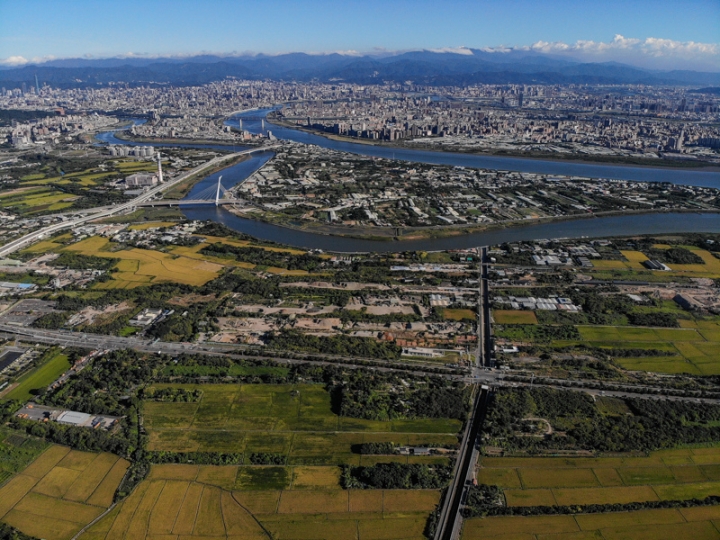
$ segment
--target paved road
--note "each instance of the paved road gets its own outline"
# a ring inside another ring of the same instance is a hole
[[[489,389],[483,385],[474,402],[472,417],[468,420],[456,462],[453,478],[445,495],[435,536],[435,540],[454,540],[459,537],[462,521],[459,510],[468,486],[467,480],[474,469],[477,458],[476,446],[479,434],[486,414],[489,396]]]
[[[29,327],[21,327],[0,323],[0,331],[10,335],[16,335],[41,343],[102,349],[122,349],[126,348],[140,351],[170,354],[192,353],[211,354],[233,354],[300,363],[315,361],[322,364],[335,365],[362,366],[363,362],[382,362],[374,358],[341,356],[317,353],[292,352],[293,357],[286,359],[276,356],[283,351],[277,351],[239,344],[168,342],[163,342],[137,337],[125,337],[60,330],[46,330]],[[594,395],[601,395],[624,397],[637,397],[720,404],[720,399],[656,395],[664,389],[647,386],[628,385],[622,390],[618,391],[583,388],[580,381],[569,381],[562,379],[550,379],[542,386],[552,388],[581,391]],[[511,372],[487,368],[470,375],[465,372],[448,369],[438,375],[454,380],[463,381],[469,384],[479,384],[494,387],[529,387],[534,385],[530,382],[504,380]],[[378,370],[403,371],[413,370],[426,372],[430,369],[437,370],[439,366],[431,362],[419,362],[405,363],[396,360],[387,362],[387,366],[370,366]]]
[[[139,337],[124,337],[60,330],[48,330],[0,324],[0,335],[5,335],[11,339],[15,336],[39,343],[107,350],[128,349],[150,353],[176,355],[187,353],[214,355],[228,355],[245,358],[257,358],[268,359],[282,363],[312,363],[320,365],[339,365],[356,368],[375,369],[379,371],[416,371],[424,373],[432,373],[439,366],[429,362],[403,363],[399,361],[390,361],[384,366],[368,366],[363,363],[370,361],[375,363],[382,362],[373,358],[352,357],[315,353],[292,352],[292,358],[278,357],[284,352],[238,344],[167,342],[155,341]],[[465,380],[464,373],[447,370],[439,376],[459,381]]]

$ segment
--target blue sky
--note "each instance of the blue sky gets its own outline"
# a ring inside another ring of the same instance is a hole
[[[294,51],[315,52],[349,51],[370,52],[377,48],[390,50],[501,47],[525,47],[591,61],[617,60],[654,67],[701,67],[720,71],[720,0],[495,0],[489,1],[325,0],[208,0],[204,2],[180,0],[122,0],[0,0],[0,61],[9,64],[54,57],[104,57],[130,54],[149,55],[184,55],[202,52],[223,53],[262,52],[272,54]]]

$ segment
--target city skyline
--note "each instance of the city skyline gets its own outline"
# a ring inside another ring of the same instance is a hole
[[[70,5],[47,2],[16,3],[0,2],[0,66],[17,66],[63,58],[127,58],[182,57],[200,54],[236,55],[299,52],[314,54],[380,55],[411,50],[425,50],[471,54],[470,48],[502,54],[511,50],[545,54],[582,62],[620,62],[652,69],[690,69],[720,72],[720,2],[696,0],[680,4],[671,2],[567,2],[538,3],[521,0],[510,2],[449,2],[440,9],[426,1],[328,3],[323,1],[289,2],[282,0],[259,3],[214,2],[211,9],[201,11],[187,2],[154,2],[148,5],[132,0],[121,5],[104,4],[103,9],[83,0]]]

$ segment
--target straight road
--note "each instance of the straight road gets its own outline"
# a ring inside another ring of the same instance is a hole
[[[482,387],[475,400],[471,419],[469,420],[456,463],[455,473],[445,496],[436,533],[435,540],[456,540],[459,536],[462,524],[462,519],[459,512],[462,501],[469,486],[467,481],[474,468],[476,457],[476,447],[479,434],[485,418],[489,396],[489,391],[488,387]]]

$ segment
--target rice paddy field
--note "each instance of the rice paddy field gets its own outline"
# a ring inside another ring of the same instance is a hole
[[[422,462],[426,463],[447,462],[446,458],[439,456],[367,456],[353,451],[353,447],[364,442],[394,442],[400,444],[422,444],[455,445],[461,425],[458,420],[444,419],[395,420],[386,422],[340,417],[331,410],[330,394],[320,385],[171,385],[189,389],[200,388],[203,393],[200,401],[195,403],[174,403],[149,401],[144,404],[144,424],[149,434],[149,450],[183,452],[206,451],[243,453],[247,456],[256,451],[285,455],[289,465],[303,465],[372,464],[378,461]],[[288,472],[275,471],[279,475],[286,479]],[[159,389],[170,385],[155,385]]]
[[[720,357],[717,353],[720,342],[720,320],[681,320],[681,328],[654,328],[607,326],[577,326],[584,343],[591,346],[613,348],[651,349],[667,351],[669,356],[652,356],[636,358],[617,358],[616,362],[627,369],[659,372],[672,374],[677,373],[689,373],[695,375],[720,375]],[[559,346],[567,345],[573,342],[557,342],[552,343]]]
[[[141,285],[146,285],[154,283],[171,282],[197,286],[202,285],[218,276],[222,266],[212,262],[164,253],[156,251],[135,248],[116,251],[109,251],[111,244],[110,240],[100,237],[91,237],[63,248],[64,251],[69,251],[87,255],[121,259],[117,266],[119,271],[113,274],[113,279],[96,285],[97,289],[131,288]]]
[[[553,458],[521,457],[483,457],[477,473],[478,483],[496,485],[504,489],[507,506],[538,506],[603,504],[704,498],[710,495],[720,495],[720,448],[709,447],[657,451],[646,457]]]
[[[478,482],[502,486],[507,506],[563,506],[693,499],[720,494],[720,450],[716,446],[657,451],[646,457],[554,458],[522,457],[482,458],[477,474]],[[631,512],[553,516],[471,518],[465,521],[462,539],[467,540],[484,538],[521,539],[605,539],[609,540],[709,538],[720,538],[720,506],[675,509],[641,510]]]
[[[720,260],[707,251],[693,246],[677,246],[689,250],[703,259],[704,264],[668,264],[672,271],[666,272],[653,272],[643,276],[643,280],[649,275],[654,275],[667,280],[676,279],[680,277],[706,277],[711,278],[720,277]],[[630,271],[648,271],[642,263],[649,259],[644,253],[637,251],[624,250],[620,252],[625,260],[592,260],[593,268],[600,271],[607,270]],[[660,249],[669,247],[671,246],[660,246]]]
[[[0,520],[30,535],[49,540],[66,540],[71,538],[110,507],[116,490],[130,464],[112,454],[81,452],[53,444],[20,473],[13,476],[0,487]]]
[[[246,480],[245,467],[178,465],[154,465],[147,479],[125,500],[81,536],[81,540],[96,540],[118,538],[151,538],[199,540],[211,537],[233,539],[325,539],[372,540],[377,539],[420,540],[429,514],[438,503],[440,494],[438,490],[343,490],[338,483],[339,469],[335,467],[294,467],[287,486],[278,489],[267,482],[271,475],[257,476],[253,484],[238,484],[238,479]]]
[[[176,246],[168,253],[152,250],[134,248],[112,251],[115,245],[106,238],[94,236],[69,245],[64,245],[51,240],[42,241],[23,250],[27,253],[38,254],[48,252],[60,252],[65,251],[94,256],[120,259],[116,266],[117,271],[112,274],[112,280],[95,284],[94,289],[123,289],[158,283],[171,282],[196,286],[200,286],[216,278],[224,267],[233,266],[250,269],[256,268],[253,264],[204,255],[198,252],[207,244],[199,244],[195,246]],[[282,275],[308,275],[307,271],[268,267],[263,267],[264,272]],[[254,245],[248,242],[208,236],[206,241],[213,242],[220,241],[231,245],[242,246]],[[171,226],[173,222],[151,222],[132,226],[132,228],[141,229],[154,227]],[[266,246],[253,246],[272,251],[288,252],[294,254],[304,254],[304,251]]]
[[[691,540],[715,540],[720,538],[720,506],[694,508],[643,510],[631,512],[558,516],[550,516],[473,518],[465,521],[462,536],[463,540],[483,540],[487,539],[510,540]]]

